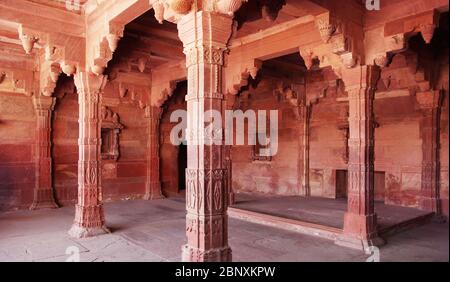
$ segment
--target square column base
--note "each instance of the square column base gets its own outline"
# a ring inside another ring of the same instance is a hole
[[[232,262],[232,251],[230,247],[228,247],[217,249],[208,250],[208,251],[193,248],[188,245],[184,245],[182,248],[182,261],[185,262]]]
[[[162,194],[161,186],[161,183],[159,182],[147,182],[146,187],[146,192],[143,198],[145,200],[156,200],[163,199],[167,198]]]
[[[109,229],[105,226],[97,227],[82,227],[77,224],[73,224],[71,228],[68,233],[70,237],[81,239],[81,238],[85,238],[97,236],[111,233]]]
[[[48,209],[52,209],[59,208],[59,207],[55,200],[53,193],[53,189],[51,188],[39,188],[41,189],[36,189],[34,192],[34,199],[32,204],[29,209],[31,210]]]
[[[361,238],[357,236],[353,236],[348,234],[343,234],[339,236],[335,239],[335,244],[343,247],[352,248],[352,249],[364,251],[366,253],[370,253],[370,248],[373,247],[380,247],[386,244],[386,241],[380,237],[376,237],[368,239],[364,238]]]
[[[372,246],[379,247],[386,244],[385,240],[378,236],[377,230],[377,223],[376,214],[368,215],[364,215],[349,213],[347,212],[344,217],[344,232],[336,239],[335,244],[346,247],[364,251],[368,252]]]
[[[149,194],[145,194],[143,198],[145,200],[156,200],[165,199],[166,197],[164,195],[160,194],[153,195]]]
[[[32,210],[36,210],[51,209],[55,209],[59,208],[58,204],[57,204],[53,201],[48,201],[44,202],[35,202],[31,205],[29,209]]]

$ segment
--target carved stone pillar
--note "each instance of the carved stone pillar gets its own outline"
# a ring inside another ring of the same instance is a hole
[[[76,205],[75,219],[72,227],[69,233],[72,237],[81,238],[99,235],[109,232],[105,225],[105,221],[102,200],[101,175],[101,125],[100,121],[102,92],[107,81],[107,77],[102,75],[96,76],[86,72],[78,72],[74,77],[79,99],[79,151],[78,174],[78,201]]]
[[[377,219],[374,207],[374,131],[375,124],[373,108],[376,86],[380,76],[380,71],[379,67],[373,66],[362,66],[351,69],[343,70],[342,77],[346,87],[349,97],[349,139],[348,192],[348,210],[344,217],[344,227],[343,234],[337,239],[336,244],[363,250],[367,250],[371,246],[383,245],[384,241],[378,237],[377,230]]]
[[[310,197],[310,184],[309,177],[310,163],[309,159],[310,147],[310,127],[311,109],[311,105],[304,103],[299,107],[300,117],[300,148],[299,152],[300,154],[299,159],[300,191],[300,196],[306,197]]]
[[[233,190],[232,179],[232,146],[230,145],[225,145],[223,149],[224,151],[224,159],[225,163],[224,165],[227,169],[227,178],[226,182],[228,197],[228,205],[231,206],[235,204],[236,203],[236,199],[235,194]],[[225,95],[226,103],[225,101],[226,106],[226,110],[232,111],[236,108],[234,108],[236,101],[236,95]]]
[[[147,165],[147,169],[146,192],[144,198],[146,200],[152,200],[165,198],[162,194],[161,188],[160,175],[160,125],[162,110],[160,107],[147,107],[145,116],[148,121],[148,142]]]
[[[188,144],[188,167],[186,171],[186,180],[187,192],[186,196],[187,214],[187,243],[183,248],[182,261],[204,262],[209,261],[231,261],[232,254],[228,242],[228,218],[227,214],[228,198],[226,183],[227,169],[224,165],[223,146],[224,148],[223,121],[218,125],[211,127],[209,121],[205,127],[205,112],[212,110],[217,111],[223,116],[224,103],[223,86],[222,80],[223,74],[224,53],[232,30],[232,19],[228,16],[207,12],[192,12],[182,18],[178,25],[179,35],[184,45],[188,71],[188,92],[187,96],[188,126],[187,134]]]
[[[420,208],[424,210],[436,213],[437,216],[442,216],[439,184],[440,182],[440,163],[439,159],[440,141],[440,128],[441,108],[443,97],[441,91],[429,91],[425,92],[416,93],[416,98],[423,115],[420,122],[420,129],[422,140],[422,176],[421,193]]]
[[[50,208],[58,208],[54,196],[52,181],[52,169],[51,146],[51,135],[52,113],[54,109],[56,98],[40,96],[33,99],[37,118],[36,137],[35,168],[36,184],[34,191],[34,198],[30,210]]]

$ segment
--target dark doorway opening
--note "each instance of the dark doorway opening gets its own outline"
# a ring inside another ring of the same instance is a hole
[[[374,177],[374,193],[375,201],[384,202],[385,202],[385,172],[376,171]]]
[[[336,198],[347,198],[348,180],[348,171],[346,170],[337,170],[336,173]]]
[[[187,158],[187,146],[184,144],[180,144],[179,148],[178,159],[178,166],[179,178],[178,176],[179,181],[178,188],[179,186],[179,191],[183,191],[186,190],[186,178]]]
[[[336,198],[347,198],[348,190],[348,170],[336,170]],[[375,171],[374,176],[374,196],[376,201],[383,202],[385,201],[385,172]]]

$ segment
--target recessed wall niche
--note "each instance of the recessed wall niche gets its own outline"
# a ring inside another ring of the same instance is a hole
[[[101,154],[103,160],[110,160],[117,161],[120,156],[120,147],[119,140],[120,134],[124,127],[120,122],[119,115],[108,108],[104,106],[102,109],[101,134],[102,145],[101,146]]]

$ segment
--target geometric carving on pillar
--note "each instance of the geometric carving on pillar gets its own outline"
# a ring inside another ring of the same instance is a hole
[[[162,108],[154,106],[148,106],[146,109],[145,118],[147,119],[148,123],[147,135],[148,139],[147,152],[147,171],[146,190],[144,198],[146,200],[153,200],[160,199],[164,198],[161,188],[160,175],[160,124],[162,112]]]
[[[436,90],[421,92],[416,93],[416,100],[420,109],[422,112],[422,117],[420,123],[420,130],[422,141],[422,174],[421,191],[420,208],[427,211],[435,213],[439,218],[442,217],[442,212],[440,194],[440,160],[439,156],[440,146],[440,130],[441,108],[444,96],[442,91]]]
[[[102,92],[107,81],[107,77],[102,75],[96,76],[86,72],[79,72],[74,77],[79,99],[79,151],[78,174],[78,201],[76,205],[75,218],[72,228],[69,232],[70,236],[77,238],[83,238],[103,234],[109,232],[105,225],[105,221],[102,200],[101,175],[101,168],[100,164],[101,160],[101,123],[100,108]]]
[[[343,234],[337,238],[336,244],[358,249],[366,250],[371,246],[383,245],[384,241],[378,237],[377,226],[377,219],[374,206],[374,126],[374,111],[373,107],[376,88],[377,83],[380,77],[380,68],[376,66],[362,66],[351,69],[347,69],[342,72],[342,78],[345,84],[349,99],[349,134],[348,195],[348,210],[344,217],[344,225]]]
[[[52,169],[51,146],[51,128],[52,112],[54,109],[56,98],[50,97],[38,96],[33,99],[37,117],[36,130],[36,144],[35,167],[36,184],[34,190],[34,195],[33,202],[30,208],[32,210],[50,208],[59,208],[55,200],[52,182]]]
[[[193,12],[181,18],[178,25],[179,36],[183,43],[188,71],[188,92],[186,97],[188,116],[187,136],[188,146],[188,167],[186,171],[186,206],[187,210],[186,227],[187,243],[182,249],[182,260],[196,262],[216,262],[231,261],[232,254],[228,242],[228,218],[227,214],[228,202],[228,195],[226,180],[228,173],[224,163],[224,152],[222,128],[214,128],[212,133],[205,134],[204,112],[210,110],[216,110],[222,114],[224,103],[224,93],[223,75],[224,53],[227,49],[228,40],[232,32],[232,18],[221,14],[206,12]],[[217,141],[222,142],[218,146]]]

